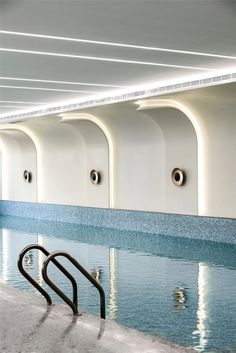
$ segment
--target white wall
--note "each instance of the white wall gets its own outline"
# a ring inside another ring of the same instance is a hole
[[[201,163],[203,188],[199,192],[199,201],[203,204],[199,214],[205,216],[236,218],[236,160],[235,156],[236,146],[236,112],[235,83],[234,83],[185,92],[167,96],[167,100],[172,100],[181,104],[192,114],[198,123],[202,141],[202,154]]]
[[[36,202],[37,200],[37,183],[36,160],[36,152],[35,147],[31,139],[25,134],[16,130],[9,131],[0,131],[0,135],[2,155],[2,200],[8,200],[27,201]],[[31,183],[26,182],[23,177],[24,169],[32,172],[32,179]]]
[[[224,217],[236,217],[236,160],[235,156],[236,148],[236,99],[234,104],[228,105],[226,101],[225,104],[223,95],[218,101],[217,98],[213,105],[200,103],[197,110],[202,117],[202,125],[205,132],[205,138],[206,140],[204,152],[205,167],[206,197],[205,213],[202,215]],[[192,105],[195,109],[195,104]]]
[[[32,134],[37,142],[38,164],[38,175],[39,181],[38,194],[39,202],[48,203],[59,204],[86,205],[86,200],[84,184],[85,183],[83,171],[85,167],[85,163],[84,142],[82,136],[76,131],[69,126],[65,126],[60,123],[58,119],[49,119],[51,120],[33,121],[26,123],[20,124],[21,127],[26,128],[30,134]]]
[[[160,127],[164,137],[163,141],[164,163],[163,167],[165,176],[165,182],[163,183],[165,204],[164,212],[188,214],[198,214],[198,178],[197,155],[197,137],[193,126],[189,119],[180,111],[174,108],[152,107],[147,106],[148,107],[142,106],[141,110],[152,117]],[[186,182],[181,186],[176,186],[172,181],[171,175],[174,168],[178,168],[183,169],[186,175]]]
[[[70,126],[82,136],[85,144],[84,155],[85,162],[84,167],[80,166],[83,177],[84,182],[83,187],[85,194],[85,205],[92,207],[109,207],[110,203],[109,196],[109,152],[108,143],[106,137],[103,132],[94,122],[87,120],[81,119],[74,117],[71,121],[69,113],[66,119],[65,117],[64,123],[60,123],[64,126]],[[95,185],[91,183],[90,178],[90,174],[91,170],[95,170],[99,172],[101,176],[101,180],[99,184]]]
[[[163,135],[158,125],[148,116],[136,111],[135,104],[127,104],[125,105],[119,105],[96,108],[90,112],[96,115],[109,130],[111,134],[113,142],[114,152],[113,180],[114,184],[114,208],[139,210],[148,211],[164,211],[165,207],[164,192],[163,194],[164,172],[163,165],[164,161],[163,156]]]

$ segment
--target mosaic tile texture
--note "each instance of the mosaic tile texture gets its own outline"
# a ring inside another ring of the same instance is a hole
[[[0,201],[0,214],[5,215],[50,221],[62,222],[69,223],[125,230],[155,234],[167,235],[197,239],[206,240],[236,244],[236,219],[206,217],[149,212],[133,211],[95,208],[80,207],[78,206],[58,205],[8,201]]]

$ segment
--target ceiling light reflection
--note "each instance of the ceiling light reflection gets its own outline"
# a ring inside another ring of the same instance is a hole
[[[207,315],[206,300],[207,278],[206,273],[207,275],[207,267],[204,263],[199,263],[198,276],[198,306],[197,317],[198,321],[197,326],[197,331],[199,334],[199,346],[198,346],[194,348],[199,348],[201,352],[203,351],[206,346],[208,342],[206,327]]]
[[[109,277],[110,289],[109,307],[110,313],[110,319],[113,320],[116,318],[117,305],[116,298],[116,261],[115,250],[114,248],[110,248],[109,251],[109,271],[110,279]]]
[[[45,257],[42,251],[38,250],[37,253],[38,258],[37,275],[37,282],[41,285],[39,286],[43,287],[44,283],[42,275],[42,270],[43,264]],[[37,239],[37,244],[41,246],[43,246],[43,236],[39,233],[38,232]]]

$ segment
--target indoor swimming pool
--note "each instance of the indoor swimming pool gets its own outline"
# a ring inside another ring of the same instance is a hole
[[[181,345],[194,348],[198,352],[236,352],[236,245],[159,235],[99,228],[66,223],[39,221],[16,217],[5,216],[1,218],[0,241],[0,282],[39,295],[31,285],[22,277],[17,268],[17,259],[20,252],[25,246],[34,243],[42,244],[48,251],[63,250],[69,252],[92,274],[105,290],[107,319],[114,320],[118,323]],[[58,258],[78,280],[79,298],[80,309],[99,315],[99,298],[96,290],[83,278],[76,271],[67,260]],[[41,271],[44,256],[40,252],[30,251],[25,258],[24,266],[45,289]],[[58,286],[71,296],[70,282],[50,263],[49,268],[49,277],[54,279]],[[48,289],[53,299],[60,302],[59,298]],[[68,312],[72,311],[68,306]]]

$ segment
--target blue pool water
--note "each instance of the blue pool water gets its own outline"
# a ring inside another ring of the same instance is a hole
[[[107,317],[119,323],[195,349],[199,352],[236,352],[236,246],[228,244],[202,241],[159,235],[155,235],[82,226],[71,224],[38,221],[21,218],[4,217],[0,218],[0,281],[23,290],[36,292],[19,273],[16,264],[19,252],[27,245],[33,243],[39,243],[50,251],[65,250],[77,259],[99,282],[103,287],[106,293]],[[81,308],[98,315],[99,309],[99,299],[96,290],[69,265],[64,259],[60,261],[79,279],[79,304]],[[24,261],[25,268],[45,287],[40,270],[44,256],[36,251],[31,251]],[[70,283],[50,264],[49,274],[67,294],[71,295]],[[55,294],[51,294],[55,301],[60,301]]]

